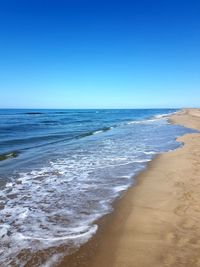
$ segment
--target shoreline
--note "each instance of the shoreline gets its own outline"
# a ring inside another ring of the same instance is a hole
[[[200,160],[198,161],[197,154],[200,155],[200,148],[197,140],[200,134],[197,133],[193,134],[186,134],[177,139],[185,144],[175,150],[161,154],[156,157],[148,164],[146,169],[137,176],[134,186],[130,187],[124,194],[114,205],[114,212],[105,216],[98,221],[99,228],[96,234],[74,254],[65,258],[58,266],[61,267],[73,267],[77,266],[82,267],[123,267],[178,266],[200,266],[200,261],[198,258],[198,253],[200,234],[200,228],[197,223],[200,219],[200,206],[198,206],[198,192],[200,200],[200,191],[196,185],[198,184],[198,171],[200,171]],[[186,109],[170,116],[170,122],[180,124],[187,127],[200,130],[200,110],[196,109]],[[197,162],[196,166],[193,165]]]

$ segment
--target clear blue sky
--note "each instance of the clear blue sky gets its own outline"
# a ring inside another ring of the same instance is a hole
[[[200,0],[187,0],[141,0],[133,1],[75,0],[0,0],[0,108],[136,108],[200,106]]]

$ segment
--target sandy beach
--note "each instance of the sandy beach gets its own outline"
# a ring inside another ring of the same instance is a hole
[[[200,169],[200,133],[184,135],[177,140],[185,145],[176,150],[160,155],[151,162],[146,170],[137,177],[135,186],[131,187],[121,200],[116,203],[115,212],[100,221],[100,229],[95,237],[84,246],[75,254],[65,259],[60,266],[115,267],[142,267],[171,266],[175,267],[184,266],[191,267],[200,266],[200,258],[199,254],[200,244],[200,183],[199,179]],[[200,130],[200,109],[186,109],[170,117],[170,121],[188,127]]]
[[[0,74],[0,259],[0,267],[200,267],[200,74],[200,1],[154,1],[146,0],[138,1],[106,1],[6,0],[0,4]]]

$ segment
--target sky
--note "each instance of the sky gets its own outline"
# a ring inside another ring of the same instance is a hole
[[[200,0],[132,0],[108,1],[100,0],[5,0],[0,0],[0,108],[161,108],[200,107]]]

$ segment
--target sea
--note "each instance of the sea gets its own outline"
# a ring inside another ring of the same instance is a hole
[[[116,109],[100,110],[96,109],[90,110],[50,110],[0,109],[0,266],[37,266],[56,266],[63,257],[75,251],[92,237],[98,229],[97,219],[113,211],[113,203],[116,199],[121,197],[130,186],[134,185],[135,176],[145,168],[149,162],[158,154],[178,148],[181,144],[175,138],[194,131],[168,122],[167,116],[179,110],[173,109]]]

